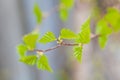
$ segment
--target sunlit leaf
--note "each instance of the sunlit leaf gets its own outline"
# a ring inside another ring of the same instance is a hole
[[[75,39],[76,38],[76,34],[72,31],[69,29],[63,28],[60,33],[60,38],[67,39]]]
[[[70,7],[71,9],[74,3],[74,0],[60,0],[60,17],[62,21],[66,21],[68,18]]]
[[[21,57],[25,56],[25,54],[27,51],[27,47],[23,44],[19,44],[17,47],[17,51]]]
[[[108,11],[106,15],[105,16],[105,20],[111,25],[112,29],[116,32],[120,30],[120,14],[119,10],[118,10],[114,8],[108,8]]]
[[[48,58],[44,55],[41,55],[37,62],[37,67],[42,70],[46,70],[47,71],[52,72],[52,70],[48,62]]]
[[[103,19],[102,19],[97,23],[96,30],[96,34],[105,35],[110,35],[112,33],[112,29],[107,22]]]
[[[61,2],[59,3],[61,3],[63,7],[70,8],[73,6],[74,2],[74,0],[60,0]]]
[[[40,24],[42,20],[42,13],[40,9],[38,4],[36,3],[35,2],[33,11],[36,18],[37,23]]]
[[[46,32],[44,36],[43,34],[43,36],[39,41],[39,42],[44,44],[55,41],[56,39],[56,38],[53,32],[47,32],[47,34]]]
[[[98,39],[99,44],[101,48],[104,48],[106,45],[108,38],[108,36],[112,33],[112,29],[110,25],[109,27],[109,24],[103,19],[101,19],[97,24],[96,30],[96,34],[99,34],[100,36]]]
[[[68,18],[68,12],[70,12],[66,9],[62,8],[60,10],[60,17],[62,21],[66,21]]]
[[[82,46],[78,46],[74,47],[74,57],[80,62],[82,62],[82,50],[83,50]]]
[[[80,33],[79,33],[77,38],[76,41],[78,43],[84,43],[85,44],[90,42],[90,20],[89,19],[82,25],[81,29]]]
[[[106,45],[108,38],[107,36],[100,36],[98,39],[99,44],[101,48],[104,48]]]
[[[37,57],[35,55],[31,55],[29,56],[25,56],[21,58],[20,59],[19,61],[29,65],[34,65],[36,63]]]
[[[37,33],[30,33],[26,35],[23,37],[24,44],[25,43],[26,44],[28,49],[31,50],[33,50],[36,46],[37,41],[39,37],[39,34]]]

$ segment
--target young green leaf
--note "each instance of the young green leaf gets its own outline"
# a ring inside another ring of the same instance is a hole
[[[25,55],[26,51],[27,53],[27,49],[26,45],[22,44],[19,44],[17,47],[17,52],[19,53],[20,57],[26,56]]]
[[[43,36],[39,41],[39,42],[44,44],[55,41],[56,39],[56,38],[53,32],[47,32],[47,34],[46,32],[44,36],[43,34]]]
[[[42,70],[46,70],[47,71],[52,72],[52,70],[48,62],[48,60],[46,56],[45,55],[41,55],[37,62],[37,67]]]
[[[76,39],[77,44],[78,43],[82,43],[86,44],[90,42],[90,20],[89,19],[82,25],[81,30]]]
[[[33,11],[36,18],[37,23],[40,24],[42,21],[42,13],[40,9],[38,4],[36,3],[35,2]]]
[[[104,48],[106,45],[108,37],[112,32],[112,31],[111,27],[109,27],[107,22],[103,19],[101,19],[97,24],[96,30],[96,34],[100,34],[100,37],[98,39],[99,44],[101,48]]]
[[[83,47],[81,46],[75,46],[74,49],[74,55],[76,59],[80,62],[82,62],[82,53]]]
[[[104,18],[105,18],[106,21],[111,25],[112,29],[116,32],[120,30],[120,13],[117,9],[113,8],[108,8],[108,11]]]
[[[26,35],[23,37],[23,40],[29,50],[33,50],[36,46],[37,41],[39,37],[39,34],[37,33],[30,33]]]
[[[74,2],[74,0],[60,0],[60,17],[62,21],[66,21],[68,19],[69,9],[73,6]]]
[[[105,35],[109,35],[113,32],[112,31],[111,27],[109,27],[107,22],[103,19],[102,19],[97,23],[96,30],[96,34]]]
[[[62,2],[60,2],[63,7],[67,8],[71,8],[73,6],[74,2],[74,0],[59,0]]]
[[[64,28],[63,28],[60,33],[60,38],[67,39],[75,39],[76,38],[76,34],[72,31],[68,29]]]
[[[68,18],[68,10],[64,8],[61,8],[60,11],[60,17],[62,21],[66,21]]]
[[[99,44],[101,48],[104,48],[106,45],[108,38],[107,36],[100,36],[98,39]]]
[[[37,57],[34,55],[28,55],[30,56],[25,56],[21,58],[20,59],[19,61],[29,65],[34,65],[36,63]]]

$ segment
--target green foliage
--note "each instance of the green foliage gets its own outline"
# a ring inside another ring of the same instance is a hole
[[[17,47],[17,52],[19,53],[20,57],[26,56],[25,55],[25,54],[27,51],[27,47],[23,44],[19,44]]]
[[[42,21],[42,13],[40,9],[38,4],[36,3],[35,2],[33,11],[36,18],[37,24],[40,24]]]
[[[37,64],[37,67],[42,70],[47,70],[45,71],[53,72],[48,62],[48,61],[47,57],[43,54],[42,53],[37,55],[39,55],[39,57],[38,59],[36,55],[32,55],[24,56],[20,57],[19,61],[24,63],[28,65],[32,65],[32,66],[36,64]]]
[[[23,37],[23,40],[25,44],[29,50],[33,50],[36,46],[37,41],[39,37],[39,34],[37,33],[30,33],[26,35]]]
[[[46,70],[50,72],[52,72],[52,70],[50,66],[49,65],[47,57],[45,55],[41,55],[37,62],[37,67],[42,70]]]
[[[77,44],[78,43],[81,43],[86,44],[90,42],[90,32],[91,34],[90,29],[90,20],[89,19],[81,26],[81,30],[76,39]]]
[[[96,30],[96,34],[105,35],[109,35],[113,32],[112,31],[111,27],[109,27],[107,22],[103,19],[102,19],[97,23]]]
[[[64,8],[61,8],[60,11],[60,17],[62,21],[66,21],[68,17],[68,10]]]
[[[17,50],[20,56],[20,61],[26,64],[30,65],[34,65],[36,64],[39,69],[44,70],[51,72],[52,72],[52,70],[48,62],[48,59],[43,53],[57,48],[61,46],[76,46],[74,47],[73,47],[74,53],[74,57],[80,62],[82,62],[82,57],[83,45],[89,43],[91,39],[90,34],[91,36],[90,25],[90,19],[88,19],[81,27],[80,33],[76,34],[72,31],[68,29],[64,28],[60,31],[60,34],[58,38],[56,38],[53,32],[46,32],[39,40],[39,35],[38,31],[35,31],[26,35],[23,38],[23,42],[25,43],[17,45]],[[117,32],[120,31],[120,12],[117,10],[113,8],[109,8],[106,14],[97,22],[96,27],[96,34],[101,35],[98,37],[98,41],[101,48],[104,48],[107,42],[108,38],[113,32]],[[72,7],[74,3],[74,0],[60,0],[60,10],[59,8],[60,14],[60,18],[64,21],[66,21],[67,20],[69,15],[69,11]],[[57,46],[45,50],[37,49],[36,48],[37,41],[39,41],[39,43],[46,44],[50,42],[57,41]],[[42,13],[37,3],[35,3],[33,11],[36,18],[37,24],[40,24],[42,21]],[[75,43],[72,44],[64,42],[63,38],[64,39],[68,39],[75,40]],[[38,57],[35,55],[26,55],[26,53],[27,51],[36,52],[36,53],[38,56]]]
[[[117,32],[120,31],[120,13],[117,9],[113,8],[108,8],[107,14],[105,14],[105,16],[101,19],[98,21],[96,28],[96,34],[99,34],[100,36],[98,39],[98,41],[100,45],[101,48],[104,48],[107,42],[109,35],[113,33],[113,32]]]
[[[80,62],[82,62],[82,53],[83,47],[81,46],[75,46],[74,49],[74,57]]]
[[[108,38],[108,36],[100,36],[98,39],[99,44],[101,48],[104,48],[106,45]]]
[[[60,38],[65,39],[75,39],[76,38],[76,34],[72,31],[68,29],[64,28],[63,28],[60,33]]]
[[[107,42],[108,37],[112,32],[112,31],[111,27],[109,27],[107,22],[103,19],[101,19],[97,24],[96,30],[96,34],[100,34],[100,38],[99,36],[98,41],[99,43],[101,48],[104,48]]]
[[[21,57],[19,61],[20,61],[26,64],[30,65],[34,65],[36,63],[37,57],[34,55],[31,55],[27,56]]]
[[[71,8],[73,6],[74,2],[74,0],[59,0],[61,1],[61,5],[66,8]]]
[[[71,9],[74,3],[74,0],[60,0],[60,17],[62,21],[66,21],[68,18],[70,7]]]
[[[53,32],[49,32],[45,33],[45,34],[39,41],[39,42],[44,44],[55,41],[56,39],[56,38]]]
[[[113,30],[113,31],[118,32],[120,29],[120,13],[117,9],[113,8],[108,8],[108,11],[104,18],[105,18],[105,19],[111,26]]]

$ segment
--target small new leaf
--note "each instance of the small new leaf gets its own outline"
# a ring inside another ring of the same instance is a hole
[[[70,8],[73,6],[74,2],[74,0],[61,0],[60,3],[60,17],[62,21],[66,21],[68,18]]]
[[[99,44],[102,49],[105,48],[108,38],[107,36],[100,36],[98,39]]]
[[[36,3],[35,2],[33,11],[36,18],[37,23],[40,24],[42,21],[42,13],[40,9],[38,4]]]
[[[80,62],[82,62],[82,53],[83,47],[81,46],[78,46],[74,47],[74,57]]]
[[[25,55],[26,51],[27,53],[27,49],[26,45],[22,44],[19,44],[17,47],[17,52],[19,53],[20,57],[26,56]]]
[[[51,72],[52,72],[52,70],[48,62],[48,58],[44,55],[41,55],[37,62],[37,65],[38,69],[45,70]]]
[[[66,8],[71,8],[73,6],[74,2],[74,0],[61,0],[60,4],[61,2],[61,6],[65,7]]]
[[[108,11],[104,18],[105,18],[105,19],[111,26],[114,32],[118,32],[120,29],[120,14],[119,10],[118,10],[114,8],[108,8]]]
[[[109,27],[107,22],[103,19],[101,19],[97,24],[96,30],[96,34],[99,34],[100,36],[98,39],[99,44],[101,48],[104,48],[106,45],[108,38],[108,37],[112,32],[112,31],[111,27]]]
[[[112,32],[112,30],[110,26],[108,26],[108,23],[103,19],[102,19],[97,23],[96,30],[96,34],[105,35],[110,35]]]
[[[65,39],[75,39],[76,38],[76,34],[72,31],[68,29],[64,28],[63,28],[60,33],[60,38]]]
[[[90,42],[90,20],[89,19],[82,25],[81,30],[76,39],[77,44],[78,43],[82,43],[86,44]]]
[[[56,39],[56,38],[53,32],[47,32],[47,34],[46,32],[44,36],[43,34],[43,36],[39,41],[39,42],[44,44],[55,41]]]
[[[37,57],[34,55],[29,55],[31,56],[26,56],[22,57],[19,61],[29,65],[34,65],[36,63]]]
[[[62,21],[66,21],[68,18],[68,12],[70,12],[66,9],[62,8],[60,10],[60,17]]]
[[[33,50],[36,46],[37,41],[39,37],[39,34],[37,33],[30,33],[26,35],[23,37],[23,40],[29,50]]]

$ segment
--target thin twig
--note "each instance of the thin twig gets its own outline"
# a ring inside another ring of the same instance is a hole
[[[59,44],[51,48],[49,48],[45,50],[41,50],[37,49],[33,51],[40,52],[47,52],[58,48],[62,46],[77,46],[79,44],[69,43],[61,43],[63,44]]]
[[[45,50],[42,52],[47,52],[58,48],[62,46],[62,45],[57,44],[59,45],[56,46]]]
[[[68,43],[62,42],[60,43],[55,46],[51,48],[49,48],[45,50],[41,50],[37,49],[33,51],[40,52],[44,52],[42,53],[46,52],[57,49],[58,48],[62,46],[78,46],[80,44],[74,43]],[[100,35],[91,34],[91,39],[93,39],[99,37]]]
[[[78,46],[80,44],[74,43],[63,43],[62,46]]]
[[[92,39],[96,38],[100,36],[99,34],[91,34],[91,39]]]

